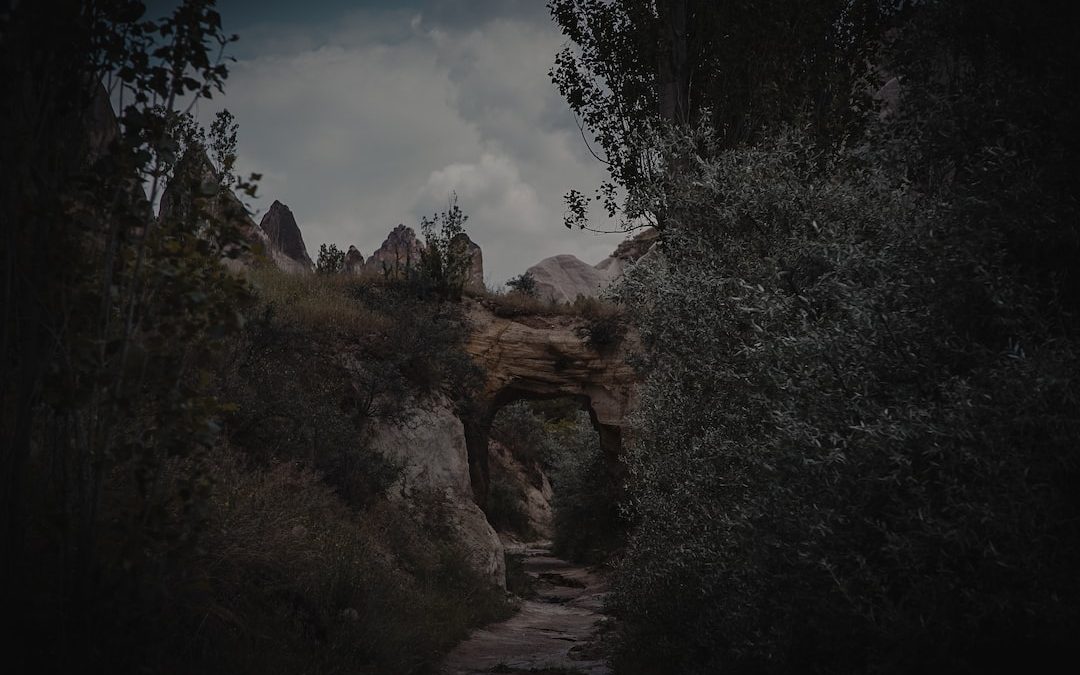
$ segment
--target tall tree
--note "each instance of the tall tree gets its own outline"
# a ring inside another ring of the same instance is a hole
[[[706,121],[715,131],[720,151],[761,140],[765,130],[803,115],[822,138],[841,138],[861,112],[866,92],[863,80],[883,13],[877,0],[789,0],[714,2],[706,0],[551,0],[548,10],[569,41],[556,56],[550,76],[576,116],[584,137],[600,146],[593,153],[607,165],[611,178],[596,194],[611,215],[630,205],[628,216],[651,215],[616,198],[617,188],[630,190],[671,170],[680,160],[656,157],[649,141],[649,129],[658,125],[694,125]],[[576,191],[568,195],[568,225],[586,225],[588,199]]]

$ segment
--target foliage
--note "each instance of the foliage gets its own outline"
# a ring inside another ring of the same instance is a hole
[[[573,302],[573,307],[584,319],[584,323],[575,328],[575,334],[592,348],[600,352],[605,353],[617,346],[625,336],[627,328],[624,314],[616,305],[599,301],[595,298],[580,296]]]
[[[223,407],[206,385],[227,337],[239,328],[245,287],[219,264],[222,256],[239,254],[244,244],[235,222],[222,216],[222,176],[211,170],[187,198],[185,212],[155,220],[151,209],[166,179],[190,186],[173,164],[179,143],[173,121],[178,100],[198,101],[221,89],[227,70],[220,51],[230,42],[210,1],[188,0],[162,20],[145,20],[141,3],[116,1],[84,3],[18,3],[0,16],[0,71],[5,82],[21,83],[1,103],[5,173],[2,196],[6,205],[0,272],[4,279],[0,374],[0,451],[4,467],[0,481],[3,605],[31,608],[10,637],[28,648],[12,654],[15,670],[107,669],[144,658],[154,647],[127,640],[124,599],[165,605],[168,591],[150,580],[171,574],[176,557],[196,544],[210,483],[200,460],[218,438]],[[233,140],[227,121],[211,129],[211,143],[226,150]],[[175,481],[164,481],[165,466],[184,458],[190,471]],[[45,651],[34,651],[35,639],[47,635],[53,641]],[[253,195],[252,182],[236,180],[236,189]],[[120,121],[111,114],[110,99],[119,103]]]
[[[607,562],[622,547],[626,524],[619,511],[619,505],[622,497],[620,481],[611,458],[604,455],[600,447],[598,435],[585,413],[578,411],[567,424],[549,424],[548,428],[554,435],[557,451],[550,453],[548,463],[553,492],[554,530],[553,550],[556,554],[574,560],[596,564]]]
[[[665,232],[655,260],[632,268],[618,292],[646,344],[649,374],[629,445],[627,497],[634,529],[615,581],[612,605],[625,623],[619,666],[630,672],[971,672],[1031,669],[1067,654],[1077,622],[1077,489],[1076,322],[1080,284],[1077,272],[1077,91],[1067,83],[1077,65],[1063,1],[1032,11],[1016,0],[897,3],[713,3],[680,32],[673,16],[696,3],[673,0],[659,3],[557,1],[548,5],[573,44],[558,58],[552,77],[604,149],[615,184],[626,190],[624,217],[655,217]],[[672,83],[687,93],[678,119],[653,110]],[[871,112],[863,98],[890,80],[899,95]],[[568,225],[585,221],[589,197],[569,194]],[[672,67],[685,46],[698,101]],[[619,206],[613,184],[596,194],[610,211]]]
[[[523,506],[524,496],[522,492],[523,487],[507,476],[498,471],[492,471],[488,492],[486,507],[484,511],[491,525],[496,531],[512,533],[526,541],[536,538]]]
[[[891,172],[889,150],[867,146],[831,155],[794,130],[771,143],[699,163],[684,184],[664,186],[674,222],[657,264],[634,268],[620,291],[651,351],[651,367],[629,457],[629,493],[636,526],[616,582],[613,605],[628,624],[623,658],[644,668],[674,668],[681,672],[747,671],[983,670],[1063,649],[1078,618],[1076,503],[1066,495],[1077,465],[1076,350],[1052,309],[1011,258],[1000,231],[970,217],[978,205],[951,188],[932,195],[915,190]],[[901,147],[905,152],[921,139],[917,128]],[[990,165],[970,169],[980,180]]]
[[[357,513],[318,474],[289,462],[252,463],[233,452],[223,452],[209,460],[216,481],[208,503],[206,536],[199,551],[184,558],[184,580],[168,580],[175,593],[167,611],[157,610],[155,620],[169,623],[169,653],[185,655],[185,663],[205,673],[247,672],[292,673],[301,671],[381,673],[417,671],[427,666],[477,624],[504,618],[508,611],[502,592],[476,577],[465,561],[464,554],[438,523],[447,516],[436,501],[424,506],[424,514],[411,513],[380,500]],[[154,631],[136,627],[137,635],[159,640]]]
[[[888,5],[877,0],[841,0],[714,3],[706,0],[618,0],[550,0],[547,8],[569,41],[558,54],[549,76],[578,118],[583,138],[590,136],[599,146],[597,157],[606,164],[612,181],[603,183],[592,198],[575,189],[568,192],[565,225],[587,227],[589,201],[601,202],[611,218],[621,213],[627,228],[643,217],[663,226],[664,214],[646,205],[621,204],[619,190],[657,181],[683,158],[658,155],[649,131],[658,122],[679,125],[709,123],[722,149],[762,140],[770,128],[808,110],[816,133],[827,139],[845,135],[864,97],[866,65],[879,22]]]
[[[393,417],[395,396],[438,390],[465,397],[476,371],[460,348],[465,325],[454,309],[398,300],[394,289],[356,289],[337,277],[283,279],[264,269],[253,272],[260,296],[253,299],[245,279],[221,264],[246,252],[249,217],[237,194],[253,196],[253,180],[233,176],[238,127],[226,112],[205,132],[177,104],[220,92],[226,72],[220,17],[209,0],[187,0],[165,19],[146,21],[140,2],[108,0],[82,3],[17,3],[0,15],[0,71],[14,93],[1,101],[3,158],[12,168],[0,185],[6,205],[0,251],[3,285],[0,376],[0,574],[4,607],[23,607],[6,659],[13,672],[167,672],[185,663],[205,672],[335,672],[408,672],[422,668],[476,623],[504,616],[503,594],[472,573],[442,520],[450,514],[436,499],[406,515],[376,497],[395,479],[397,468],[366,450],[355,436],[371,419]],[[360,337],[343,351],[341,335],[351,331]]]
[[[517,458],[525,464],[545,464],[548,455],[554,451],[553,440],[543,419],[537,416],[533,409],[534,403],[519,401],[502,407],[492,422],[490,437],[504,446]]]
[[[344,268],[345,253],[339,249],[335,244],[324,244],[320,244],[316,264],[316,273],[323,275],[336,274],[341,272]]]
[[[421,228],[426,245],[421,252],[421,273],[424,284],[441,299],[457,301],[461,299],[462,292],[468,279],[468,274],[471,262],[470,252],[466,246],[464,224],[468,218],[458,206],[456,194],[451,194],[448,210],[434,215],[430,218],[424,217],[421,221]]]
[[[538,292],[536,278],[530,273],[526,271],[520,275],[510,279],[505,283],[511,290],[511,292],[534,298]]]

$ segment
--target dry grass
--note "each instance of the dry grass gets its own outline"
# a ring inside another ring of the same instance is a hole
[[[619,312],[618,308],[611,303],[594,297],[579,296],[573,303],[563,303],[515,292],[507,293],[495,293],[488,291],[481,293],[475,293],[471,296],[498,316],[505,318],[514,318],[520,316],[562,316],[592,318],[597,316],[615,314]]]
[[[392,318],[359,302],[354,291],[356,287],[375,282],[345,275],[303,275],[291,274],[269,267],[262,267],[249,272],[248,278],[256,290],[258,296],[279,318],[309,326],[342,331],[385,334],[390,332],[394,324]]]

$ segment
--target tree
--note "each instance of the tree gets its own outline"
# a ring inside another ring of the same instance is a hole
[[[421,228],[425,241],[425,245],[421,252],[421,274],[426,285],[440,298],[459,301],[466,282],[471,261],[471,252],[463,245],[464,223],[469,219],[458,206],[456,192],[450,196],[448,210],[421,219]]]
[[[324,244],[320,244],[316,264],[316,273],[326,275],[340,273],[344,268],[345,253],[340,250],[335,244]]]
[[[520,275],[510,279],[505,283],[513,292],[530,297],[534,297],[538,294],[536,278],[527,271]]]
[[[824,138],[842,138],[859,114],[859,89],[882,15],[877,0],[780,0],[766,3],[745,1],[717,3],[704,0],[616,0],[552,0],[547,7],[569,41],[556,57],[550,76],[575,113],[586,143],[592,138],[599,146],[596,157],[607,165],[612,181],[601,185],[592,200],[577,190],[567,194],[567,226],[587,226],[589,201],[601,201],[611,217],[621,210],[626,226],[643,218],[657,223],[657,206],[632,197],[620,202],[618,188],[633,192],[637,185],[653,182],[690,161],[697,148],[669,148],[680,153],[675,157],[658,156],[648,142],[656,124],[687,126],[706,119],[715,130],[716,149],[722,151],[762,139],[767,129],[807,110],[816,133]]]
[[[635,527],[613,583],[612,607],[625,622],[619,664],[645,672],[970,672],[1039,670],[1071,653],[1080,608],[1080,512],[1073,494],[1079,469],[1078,335],[1077,214],[1080,97],[1065,84],[1078,66],[1062,3],[1035,14],[1015,1],[922,3],[882,39],[878,64],[903,84],[899,107],[858,120],[843,147],[821,138],[811,116],[797,115],[756,142],[727,148],[712,123],[658,131],[646,145],[662,156],[702,147],[698,161],[636,189],[642,201],[664,204],[669,220],[656,256],[633,267],[616,290],[646,347],[647,378],[627,449],[629,510]]]
[[[186,0],[165,19],[145,20],[143,3],[118,0],[15,4],[0,16],[0,74],[5,82],[21,83],[0,104],[0,151],[8,171],[0,189],[6,205],[0,243],[0,274],[3,278],[0,380],[0,539],[4,606],[42,608],[26,614],[14,637],[25,648],[13,652],[16,670],[76,670],[110,648],[96,639],[138,634],[141,627],[102,598],[153,597],[161,588],[145,581],[163,576],[175,551],[193,543],[208,482],[199,460],[217,436],[223,408],[204,385],[223,340],[237,329],[245,292],[244,282],[224,272],[219,259],[229,247],[243,246],[239,231],[213,214],[222,189],[216,177],[201,182],[184,217],[156,219],[151,208],[174,169],[179,145],[175,124],[179,100],[194,102],[221,90],[228,71],[221,52],[230,41],[210,0]],[[59,628],[66,638],[39,653],[30,650],[36,636],[52,634]],[[212,136],[229,136],[227,121]],[[119,102],[119,120],[112,113],[110,101]],[[167,467],[186,467],[170,476]]]

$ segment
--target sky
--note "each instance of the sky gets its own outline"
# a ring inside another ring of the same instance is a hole
[[[420,217],[444,210],[453,191],[468,219],[465,230],[483,250],[486,282],[496,287],[545,257],[568,252],[596,264],[613,250],[623,236],[565,229],[563,195],[573,187],[589,194],[607,176],[603,165],[589,154],[569,108],[549,80],[548,72],[564,40],[547,13],[544,0],[408,0],[376,2],[218,0],[224,31],[241,36],[229,53],[234,57],[224,94],[198,104],[197,116],[207,124],[221,107],[229,108],[239,124],[238,172],[261,172],[259,195],[252,203],[257,221],[276,198],[292,209],[313,259],[321,242],[356,247],[369,256],[397,223],[419,229]],[[162,15],[173,2],[148,2],[150,15]],[[616,229],[597,213],[596,228]]]

